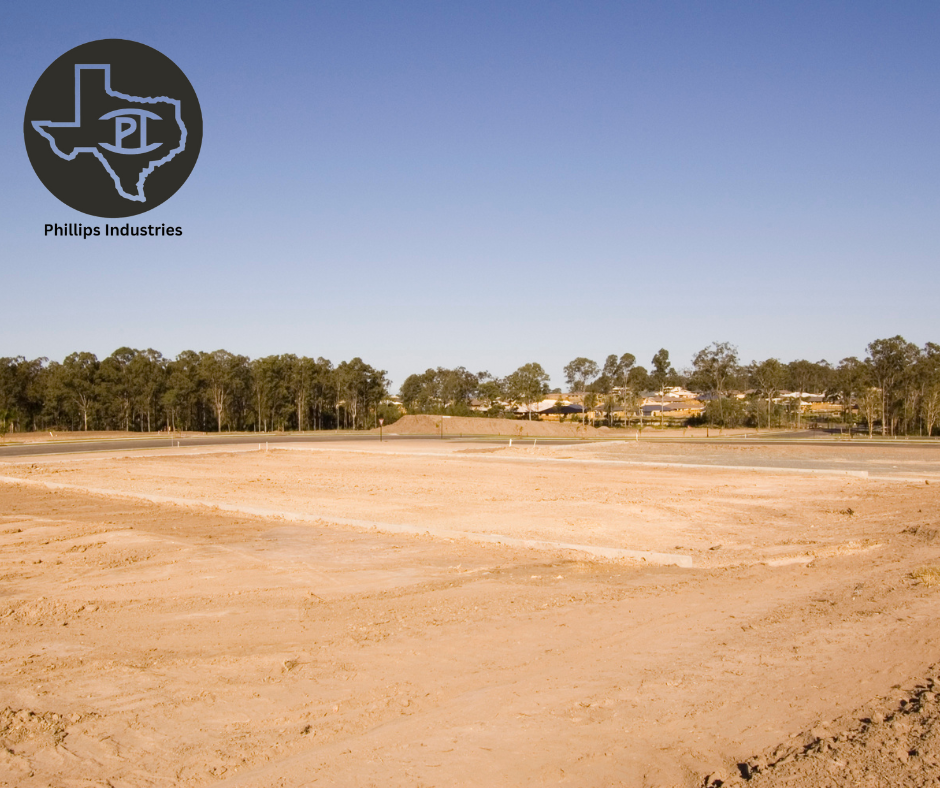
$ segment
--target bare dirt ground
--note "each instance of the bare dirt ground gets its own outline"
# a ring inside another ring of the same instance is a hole
[[[564,422],[501,418],[457,417],[429,415],[406,415],[383,429],[389,434],[410,435],[434,435],[443,432],[444,436],[493,435],[503,436],[573,438],[615,438],[619,436],[633,437],[637,435],[664,437],[694,437],[743,435],[747,433],[754,434],[755,430],[735,429],[722,430],[714,428],[660,428],[648,425],[642,430],[635,428],[616,428],[598,427],[571,421]]]
[[[940,566],[940,487],[932,454],[907,459],[920,464],[878,478],[675,465],[703,447],[579,447],[488,449],[413,441],[360,447],[318,445],[317,450],[155,453],[147,456],[20,460],[0,465],[0,612],[0,786],[169,786],[442,785],[703,786],[936,785],[940,770],[937,703],[940,588],[914,576],[920,568]],[[508,546],[511,537],[684,556],[692,569],[641,561],[597,561],[573,549],[524,549]],[[838,470],[840,458],[787,447],[765,447],[747,457]],[[850,458],[851,462],[891,468],[897,458],[887,449]],[[732,465],[708,448],[695,464]],[[507,536],[507,544],[477,543],[478,536]],[[623,459],[663,462],[656,466],[628,465]]]

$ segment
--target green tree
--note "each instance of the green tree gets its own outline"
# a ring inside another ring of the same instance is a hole
[[[857,403],[858,399],[871,387],[870,371],[867,366],[857,358],[853,356],[842,359],[836,370],[834,387],[839,396],[839,400],[842,413],[842,422],[850,424],[850,429],[854,420],[852,414],[853,403]]]
[[[437,371],[429,368],[423,373],[409,375],[402,384],[399,392],[404,406],[409,413],[431,413],[438,412],[443,406],[443,401],[439,387]]]
[[[918,347],[898,335],[892,338],[875,340],[868,345],[866,363],[871,371],[872,379],[881,392],[881,429],[883,437],[886,433],[896,434],[897,425],[900,419],[903,399],[903,387],[909,371],[916,362],[920,352]]]
[[[71,354],[64,359],[61,369],[63,374],[62,383],[70,403],[77,413],[82,423],[84,432],[88,430],[90,417],[92,417],[96,398],[98,370],[99,365],[97,357],[93,354],[88,352],[79,352]]]
[[[730,384],[738,374],[739,369],[737,348],[727,342],[715,342],[698,352],[693,359],[693,382],[703,390],[717,396],[718,419],[721,424],[726,421],[724,410],[729,404],[725,402]],[[710,412],[706,408],[706,416]]]
[[[569,390],[573,393],[581,395],[586,417],[588,406],[587,392],[594,379],[599,375],[600,369],[594,361],[584,357],[577,357],[566,365],[563,370]]]
[[[749,369],[749,377],[751,384],[757,391],[758,395],[766,399],[766,426],[772,426],[772,403],[784,381],[784,368],[780,361],[774,357],[758,363],[754,362]],[[760,409],[756,408],[755,413],[757,421],[756,427],[760,429]]]
[[[217,430],[221,432],[224,423],[228,423],[230,428],[239,426],[236,412],[244,407],[246,391],[249,387],[250,374],[248,368],[248,359],[221,349],[208,353],[201,353],[199,359],[199,372],[210,407],[216,418]]]
[[[144,431],[144,423],[146,419],[146,432],[152,431],[157,417],[157,407],[166,384],[166,363],[161,353],[151,348],[146,350],[137,352],[127,365],[127,371],[131,381],[133,393],[133,402],[139,421],[140,430]]]
[[[506,378],[506,393],[511,402],[526,405],[528,409],[528,417],[531,421],[531,405],[539,401],[547,392],[547,384],[550,377],[539,363],[531,362],[520,367]]]
[[[13,428],[15,417],[13,411],[8,409],[0,409],[0,443],[4,440],[6,436]]]
[[[386,397],[388,381],[384,370],[376,370],[357,357],[347,362],[342,362],[336,367],[335,378],[344,405],[345,417],[353,429],[377,426],[377,409],[382,400]]]
[[[12,421],[11,430],[25,430],[36,427],[36,422],[40,418],[43,407],[43,399],[40,380],[43,374],[43,364],[48,360],[44,358],[28,360],[23,356],[0,358],[0,409],[7,411],[11,415]]]
[[[668,384],[671,377],[675,375],[675,371],[670,363],[670,355],[668,349],[662,348],[654,355],[652,362],[653,371],[650,375],[650,381],[656,389],[664,393],[665,388]]]
[[[565,376],[566,381],[571,391],[577,393],[584,393],[593,380],[597,377],[600,371],[597,363],[585,357],[578,357],[565,366],[563,371]]]
[[[932,343],[927,343],[924,349],[923,362],[923,372],[924,388],[921,402],[922,416],[924,423],[926,435],[931,436],[935,427],[940,423],[940,345]]]
[[[161,397],[161,403],[164,409],[169,429],[206,430],[206,418],[204,383],[200,373],[201,365],[200,354],[194,351],[186,350],[178,354],[176,358],[167,364],[167,380],[165,389]]]
[[[102,401],[101,413],[109,427],[130,431],[134,410],[134,404],[136,399],[130,364],[140,351],[127,347],[121,347],[100,362],[98,384]]]
[[[729,398],[725,399],[713,400],[706,404],[704,416],[707,423],[724,428],[736,428],[743,425],[746,417],[746,407],[744,401],[736,398]]]
[[[317,361],[307,357],[298,357],[290,355],[286,357],[289,371],[287,386],[296,414],[297,424],[297,430],[302,431],[306,430],[307,416],[310,407],[309,402],[311,398],[318,372]]]
[[[488,372],[484,371],[477,374],[479,383],[477,392],[485,407],[486,416],[492,417],[501,416],[504,410],[503,403],[507,398],[505,381],[492,375]]]

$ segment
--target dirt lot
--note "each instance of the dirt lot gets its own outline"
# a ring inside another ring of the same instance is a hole
[[[667,437],[696,437],[741,435],[749,432],[754,435],[754,430],[734,429],[663,427],[654,426],[654,419],[642,429],[634,427],[622,428],[595,427],[590,424],[568,420],[564,422],[506,418],[459,417],[432,415],[406,415],[383,429],[389,434],[410,435],[435,435],[443,433],[443,436],[472,435],[528,436],[559,438],[608,438],[644,436]],[[379,433],[377,429],[371,433]]]
[[[716,786],[748,777],[758,786],[936,785],[940,770],[936,664],[940,661],[939,586],[917,570],[940,565],[940,470],[931,453],[896,455],[888,448],[841,457],[768,446],[747,455],[749,466],[791,463],[781,471],[683,467],[674,463],[733,465],[720,448],[607,446],[497,449],[410,441],[351,448],[340,444],[307,450],[157,454],[0,462],[0,584],[0,786],[168,786],[437,785]],[[571,545],[645,551],[650,560],[599,561]],[[846,464],[898,471],[878,478],[835,474]],[[516,548],[512,539],[541,540],[542,550]],[[654,556],[681,556],[692,568],[674,566]]]

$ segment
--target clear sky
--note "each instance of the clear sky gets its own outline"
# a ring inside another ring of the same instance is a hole
[[[916,344],[940,340],[938,313],[940,229],[940,4],[932,2],[464,2],[4,2],[0,14],[0,355],[61,357],[77,349],[106,356],[119,346],[154,347],[165,354],[222,348],[254,357],[287,351],[339,361],[356,356],[389,372],[395,389],[409,373],[438,365],[504,374],[535,360],[563,387],[562,366],[574,357],[633,352],[643,365],[663,346],[679,368],[712,340],[736,343],[743,359],[863,356],[868,341],[900,333]],[[199,96],[204,118],[203,152],[188,182],[169,202],[131,222],[181,225],[182,239],[44,238],[45,222],[105,224],[68,208],[47,192],[30,167],[21,130],[26,102],[37,78],[54,59],[78,44],[101,38],[128,38],[156,47],[183,68]]]

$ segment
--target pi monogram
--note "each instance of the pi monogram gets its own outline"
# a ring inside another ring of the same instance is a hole
[[[166,56],[143,44],[116,38],[86,43],[62,55],[39,77],[27,105],[23,132],[31,164],[44,185],[59,199],[79,211],[100,217],[126,217],[146,212],[165,202],[184,184],[195,164],[202,142],[202,114],[194,89],[182,71]]]

